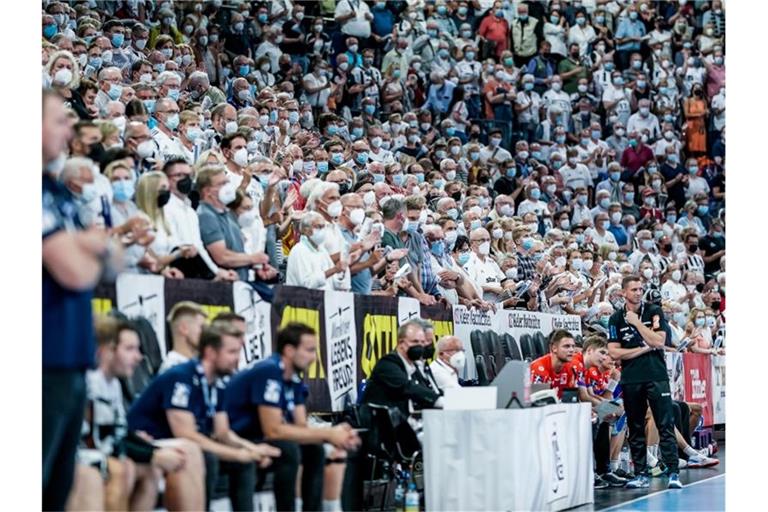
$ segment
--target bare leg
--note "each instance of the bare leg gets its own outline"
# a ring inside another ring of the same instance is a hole
[[[166,474],[165,505],[168,510],[203,510],[205,506],[205,467],[202,452],[197,444],[184,440],[180,440],[179,448],[183,450],[186,463],[181,470]]]
[[[346,463],[332,463],[326,465],[324,471],[323,498],[323,508],[330,511],[341,510],[341,495],[346,467]],[[331,459],[344,459],[347,455],[345,450],[334,448],[329,457]]]
[[[614,461],[619,460],[621,452],[626,436],[627,429],[625,427],[620,434],[611,437],[610,442],[610,460]]]
[[[149,464],[136,464],[136,480],[130,500],[130,510],[149,511],[154,509],[157,502],[158,490],[158,484],[160,473]]]
[[[690,423],[689,421],[691,435],[697,426],[700,419],[703,414],[703,410],[701,405],[697,403],[692,403],[686,402],[689,407],[690,411]]]
[[[120,460],[114,457],[107,457],[108,471],[108,479],[105,486],[105,508],[109,511],[123,511],[128,510],[129,504],[129,498],[135,482],[135,466],[131,460],[127,459]]]
[[[99,511],[104,510],[104,482],[100,472],[96,469],[92,467],[80,464],[76,464],[75,469],[75,475],[72,488],[70,492],[66,508],[67,512],[94,511]]]

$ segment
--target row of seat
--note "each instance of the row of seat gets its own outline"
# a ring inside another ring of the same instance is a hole
[[[546,354],[548,350],[546,337],[539,331],[533,335],[523,334],[518,341],[511,335],[507,333],[501,335],[492,330],[486,331],[476,330],[471,332],[470,341],[477,370],[479,385],[487,385],[493,381],[507,362],[513,360],[520,360],[531,361]]]

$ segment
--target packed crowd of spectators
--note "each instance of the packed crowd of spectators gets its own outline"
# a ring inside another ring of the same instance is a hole
[[[168,277],[251,281],[266,294],[271,283],[418,298],[423,305],[439,302],[485,308],[509,307],[581,315],[585,322],[599,325],[616,306],[620,279],[630,273],[642,274],[650,299],[661,303],[673,327],[672,341],[693,336],[692,350],[709,350],[724,318],[725,111],[724,18],[722,2],[509,2],[505,1],[279,2],[44,2],[43,83],[66,99],[73,130],[68,153],[55,163],[61,181],[78,200],[83,224],[106,226],[126,244],[125,272],[161,274]]]
[[[439,303],[485,309],[513,308],[581,316],[586,331],[605,335],[611,314],[623,307],[622,278],[639,274],[647,300],[661,306],[670,326],[666,344],[700,353],[723,353],[725,296],[725,21],[722,1],[553,0],[549,1],[239,1],[43,1],[42,88],[62,98],[70,129],[66,150],[44,168],[74,202],[79,228],[106,232],[113,255],[123,254],[121,272],[251,283],[267,301],[273,284],[415,298],[425,305]],[[165,471],[174,464],[170,456],[157,466]],[[44,235],[48,219],[44,195]]]

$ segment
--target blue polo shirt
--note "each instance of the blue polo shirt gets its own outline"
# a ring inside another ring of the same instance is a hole
[[[228,391],[227,410],[230,422],[230,428],[243,438],[255,440],[261,440],[264,436],[258,417],[258,406],[276,407],[282,409],[284,421],[290,424],[294,422],[294,410],[296,406],[305,404],[308,388],[296,374],[286,382],[283,377],[284,366],[278,353],[272,356],[258,363],[251,368],[235,375],[228,385]]]
[[[95,343],[93,330],[92,305],[93,289],[75,290],[66,288],[57,282],[43,265],[42,270],[42,364],[44,370],[84,370],[93,367],[95,356]],[[46,174],[42,176],[42,239],[44,243],[47,238],[65,230],[78,230],[82,229],[74,196],[62,185]]]
[[[173,437],[165,412],[170,409],[189,411],[194,415],[198,431],[209,437],[213,430],[213,418],[217,412],[224,411],[226,384],[222,379],[217,379],[213,385],[208,384],[199,360],[194,359],[173,367],[155,378],[128,411],[128,425],[130,431],[144,431],[156,439],[163,439]]]

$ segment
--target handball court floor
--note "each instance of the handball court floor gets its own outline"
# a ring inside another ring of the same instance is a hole
[[[680,479],[684,486],[681,490],[668,490],[666,486],[667,478],[652,478],[649,490],[610,489],[595,490],[594,494],[595,500],[594,504],[578,507],[570,510],[579,512],[598,511],[694,511],[725,511],[725,445],[721,440],[719,452],[714,456],[720,460],[720,464],[712,468],[698,469],[680,469]]]

